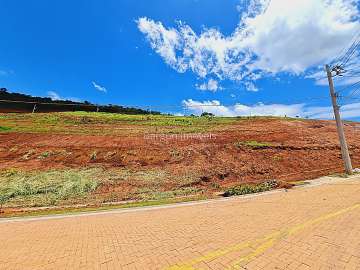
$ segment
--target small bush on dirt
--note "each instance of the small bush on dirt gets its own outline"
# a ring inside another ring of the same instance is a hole
[[[41,159],[45,159],[51,155],[52,153],[48,151],[44,151],[46,152],[41,153],[39,157],[37,158]]]
[[[225,197],[228,197],[236,195],[241,195],[257,193],[261,192],[268,191],[277,187],[278,187],[278,184],[276,180],[272,180],[256,185],[248,184],[244,184],[233,187],[226,190],[224,194]]]
[[[92,154],[90,155],[90,159],[91,161],[95,161],[97,158],[97,152],[96,151],[92,152]]]

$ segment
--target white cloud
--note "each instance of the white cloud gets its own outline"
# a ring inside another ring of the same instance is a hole
[[[332,119],[334,118],[333,113],[333,108],[330,106],[326,107],[313,107],[309,110],[305,112],[308,116],[313,118],[328,119]],[[359,118],[360,116],[360,103],[351,103],[353,104],[348,104],[341,106],[340,110],[341,112],[341,117],[344,119],[348,119]]]
[[[259,58],[253,65],[261,69],[272,72],[289,71],[298,74],[303,72],[312,67],[325,63],[338,55],[342,48],[349,43],[355,33],[359,28],[359,22],[354,20],[354,17],[360,15],[356,5],[356,1],[350,0],[295,0],[289,1],[275,0],[265,3],[266,9],[255,17],[246,19],[245,23],[247,30],[251,33],[246,40],[252,50]]]
[[[324,68],[318,68],[318,69],[311,72],[307,75],[306,74],[305,78],[312,79],[315,81],[316,85],[325,86],[329,85],[328,84],[328,79],[326,74],[324,70]],[[342,88],[342,86],[346,86],[358,82],[360,78],[360,74],[359,74],[355,76],[346,76],[346,72],[344,76],[339,76],[333,77],[334,83],[338,91],[339,89],[338,87]],[[358,68],[354,69],[357,70]]]
[[[218,116],[236,116],[236,115],[232,109],[232,108],[221,105],[221,104],[218,100],[199,102],[201,101],[195,101],[191,99],[187,100],[184,100],[183,103],[184,106],[193,113],[199,115],[203,112],[207,112],[212,113]]]
[[[203,91],[210,91],[215,92],[219,90],[220,90],[224,89],[219,85],[218,81],[213,79],[209,79],[208,81],[199,85],[200,84],[196,84],[196,88]]]
[[[304,106],[303,104],[296,104],[290,105],[278,104],[274,104],[266,105],[262,103],[259,103],[252,106],[248,106],[240,104],[236,104],[234,107],[234,111],[239,115],[250,115],[265,116],[269,115],[276,116],[287,116],[294,117],[299,115],[301,111]]]
[[[48,91],[47,93],[48,97],[49,97],[53,100],[60,100],[62,99],[59,94],[54,91]]]
[[[92,85],[95,86],[93,87],[99,91],[106,93],[107,91],[108,90],[104,87],[98,84],[94,81],[92,81]]]
[[[348,119],[352,118],[356,118],[360,117],[360,103],[353,103],[351,104],[343,105],[341,108],[341,116],[344,118],[348,118]]]
[[[230,106],[222,105],[218,100],[200,102],[190,99],[183,101],[183,104],[191,113],[199,115],[203,112],[209,112],[219,116],[226,116],[230,117],[239,116],[281,116],[296,117],[296,116],[313,118],[316,119],[332,119],[333,115],[332,106],[317,107],[309,106],[305,104],[270,104],[266,105],[262,103],[258,103],[251,106],[237,103],[237,104]],[[342,118],[347,119],[356,118],[360,117],[360,103],[354,103],[342,106],[341,110]]]
[[[51,99],[55,101],[58,100],[69,100],[75,102],[81,102],[81,99],[74,97],[61,97],[57,92],[53,91],[48,91],[47,94],[47,96],[51,98]]]
[[[220,80],[225,79],[240,80],[251,72],[247,71],[246,64],[251,61],[251,55],[245,48],[238,46],[232,37],[225,37],[218,31],[214,29],[209,29],[198,35],[186,24],[179,22],[177,29],[173,28],[166,29],[161,22],[156,22],[147,18],[140,18],[138,21],[138,27],[142,33],[144,33],[149,41],[151,46],[164,60],[168,64],[177,71],[181,73],[191,70],[200,78],[204,79],[210,76],[215,77]]]
[[[259,91],[259,90],[255,84],[253,82],[249,81],[245,81],[244,84],[247,90],[248,91],[255,92]]]
[[[177,62],[175,50],[179,47],[179,37],[177,31],[173,29],[167,29],[163,26],[161,22],[155,22],[146,18],[140,18],[138,21],[138,27],[141,32],[146,33],[151,40],[151,46],[159,55],[163,57],[166,62],[170,65],[174,65]]]
[[[289,1],[279,0],[251,0],[248,11],[242,13],[241,19],[231,35],[226,36],[216,29],[203,29],[202,33],[197,33],[189,26],[182,22],[178,22],[177,26],[173,28],[164,26],[161,22],[156,22],[146,17],[140,18],[137,22],[139,30],[145,35],[153,49],[163,58],[166,63],[179,72],[191,71],[201,78],[216,77],[220,80],[226,79],[243,82],[246,88],[251,91],[257,89],[253,82],[265,76],[272,76],[280,72],[286,72],[298,75],[306,74],[327,62],[340,53],[341,49],[349,43],[356,31],[360,28],[359,19],[359,11],[355,0],[293,0]]]

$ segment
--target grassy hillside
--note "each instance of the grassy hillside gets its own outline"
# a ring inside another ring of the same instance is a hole
[[[204,132],[219,126],[232,124],[241,119],[220,117],[192,117],[180,116],[158,115],[139,115],[117,114],[89,112],[59,112],[60,113],[10,114],[0,114],[0,131],[13,132],[57,133],[76,134],[123,134],[128,135],[129,133],[134,134],[140,133],[146,129],[147,132],[185,133],[200,132]]]

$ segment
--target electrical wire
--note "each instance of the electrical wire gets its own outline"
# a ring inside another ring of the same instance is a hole
[[[360,44],[360,31],[355,37],[351,45],[347,51],[344,56],[341,60],[339,64],[340,67],[344,68],[353,56],[358,48],[359,48]]]
[[[360,33],[358,35],[354,35],[354,36],[351,41],[351,45],[349,48],[346,44],[341,51],[340,55],[331,62],[337,63],[333,66],[339,65],[340,66],[341,64],[345,59],[348,55],[349,51],[351,50],[354,45],[356,38]]]
[[[355,86],[360,85],[360,80],[350,85],[345,86],[345,87],[341,88],[335,92],[338,94],[343,93],[345,90],[353,88]]]

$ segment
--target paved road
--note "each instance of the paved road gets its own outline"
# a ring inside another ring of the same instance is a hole
[[[349,179],[332,179],[326,184],[283,192],[277,192],[259,196],[216,201],[199,204],[146,210],[108,213],[104,214],[42,219],[9,221],[5,220],[0,221],[0,269],[170,269],[344,269],[360,269],[360,177]]]

